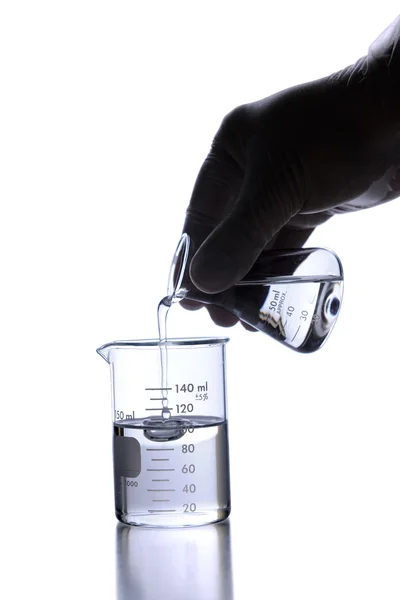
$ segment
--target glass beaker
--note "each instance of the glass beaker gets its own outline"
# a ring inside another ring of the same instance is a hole
[[[186,339],[119,341],[104,345],[96,350],[111,366],[113,421],[113,455],[116,517],[124,524],[134,525],[168,527],[201,525],[221,521],[227,518],[230,512],[229,458],[226,401],[225,352],[226,338]],[[163,349],[168,351],[168,367],[167,382],[163,388],[160,354]],[[169,418],[164,418],[167,404]]]
[[[305,248],[293,250],[263,251],[246,277],[227,290],[214,294],[207,294],[195,287],[190,278],[189,267],[196,250],[187,234],[183,234],[179,242],[172,261],[169,278],[167,299],[169,304],[187,299],[224,308],[235,315],[241,320],[285,345],[299,352],[309,353],[319,349],[327,339],[335,324],[340,310],[343,293],[343,271],[341,263],[336,254],[326,248]]]

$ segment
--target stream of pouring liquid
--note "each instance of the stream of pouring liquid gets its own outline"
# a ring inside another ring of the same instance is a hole
[[[160,359],[161,375],[162,414],[162,419],[168,419],[172,416],[168,406],[168,362],[167,339],[167,319],[169,310],[172,304],[172,298],[166,295],[160,302],[157,309],[158,332],[159,336]]]

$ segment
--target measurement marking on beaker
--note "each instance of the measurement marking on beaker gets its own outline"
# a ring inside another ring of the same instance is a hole
[[[153,499],[152,502],[156,502],[161,503],[170,502],[170,499]]]
[[[286,321],[283,327],[285,329],[288,321],[286,319]]]
[[[157,407],[159,408],[147,408],[144,410],[149,411],[160,411],[161,409],[161,407]],[[168,406],[168,410],[171,411],[174,409],[169,407]]]
[[[145,391],[169,391],[173,389],[171,388],[169,388],[157,387],[155,388],[145,388]]]
[[[296,337],[298,332],[299,332],[301,326],[299,324],[299,326],[296,332],[291,341],[294,341],[295,337]]]
[[[171,480],[167,479],[152,479],[152,482],[168,482]]]
[[[152,458],[151,461],[158,462],[167,462],[171,459],[167,458]]]
[[[147,489],[148,492],[174,492],[177,490],[173,489]]]
[[[174,448],[146,448],[146,451],[162,451],[160,452],[167,451],[173,451],[176,449]]]
[[[175,471],[175,469],[147,469],[147,471],[154,472],[160,472],[171,471]]]
[[[148,512],[152,513],[161,512],[176,512],[176,510],[174,509],[148,509]]]
[[[159,397],[157,398],[151,398],[148,400],[153,401],[160,401],[165,400],[165,397]]]

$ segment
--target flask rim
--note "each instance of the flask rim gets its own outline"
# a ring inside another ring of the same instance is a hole
[[[187,233],[183,233],[179,241],[173,256],[169,272],[167,291],[167,296],[173,301],[180,295],[182,284],[188,261],[190,246],[190,238]]]

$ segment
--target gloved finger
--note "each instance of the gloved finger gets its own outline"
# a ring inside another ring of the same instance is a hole
[[[191,279],[200,290],[210,293],[217,293],[230,287],[246,275],[266,245],[300,209],[296,181],[296,162],[282,152],[274,156],[273,163],[268,152],[256,149],[253,153],[238,199],[229,215],[218,225],[203,243],[192,260],[190,271]]]
[[[210,305],[206,305],[202,303],[190,300],[182,300],[179,305],[186,309],[191,311],[195,311],[205,307],[208,311],[211,318],[216,325],[224,327],[230,327],[234,325],[238,322],[238,318],[231,313],[219,307],[214,306]]]
[[[219,307],[211,305],[207,305],[206,307],[212,319],[216,325],[224,327],[230,327],[236,324],[239,319],[234,315],[228,311]]]
[[[235,202],[240,189],[243,176],[243,172],[236,162],[220,144],[214,143],[209,154],[203,164],[197,177],[190,202],[187,211],[183,231],[189,234],[192,243],[196,250],[211,232],[226,216]]]
[[[268,245],[266,249],[275,250],[300,248],[304,245],[314,230],[314,227],[310,228],[298,229],[289,224],[281,229],[277,236],[273,237],[272,243]]]
[[[186,309],[191,311],[195,311],[205,307],[208,311],[211,317],[215,324],[219,326],[226,327],[230,327],[234,325],[238,322],[238,318],[228,311],[219,307],[208,305],[198,302],[184,299],[180,301],[180,306]]]
[[[184,299],[180,301],[180,306],[190,311],[196,311],[204,307],[204,304],[196,301]]]

